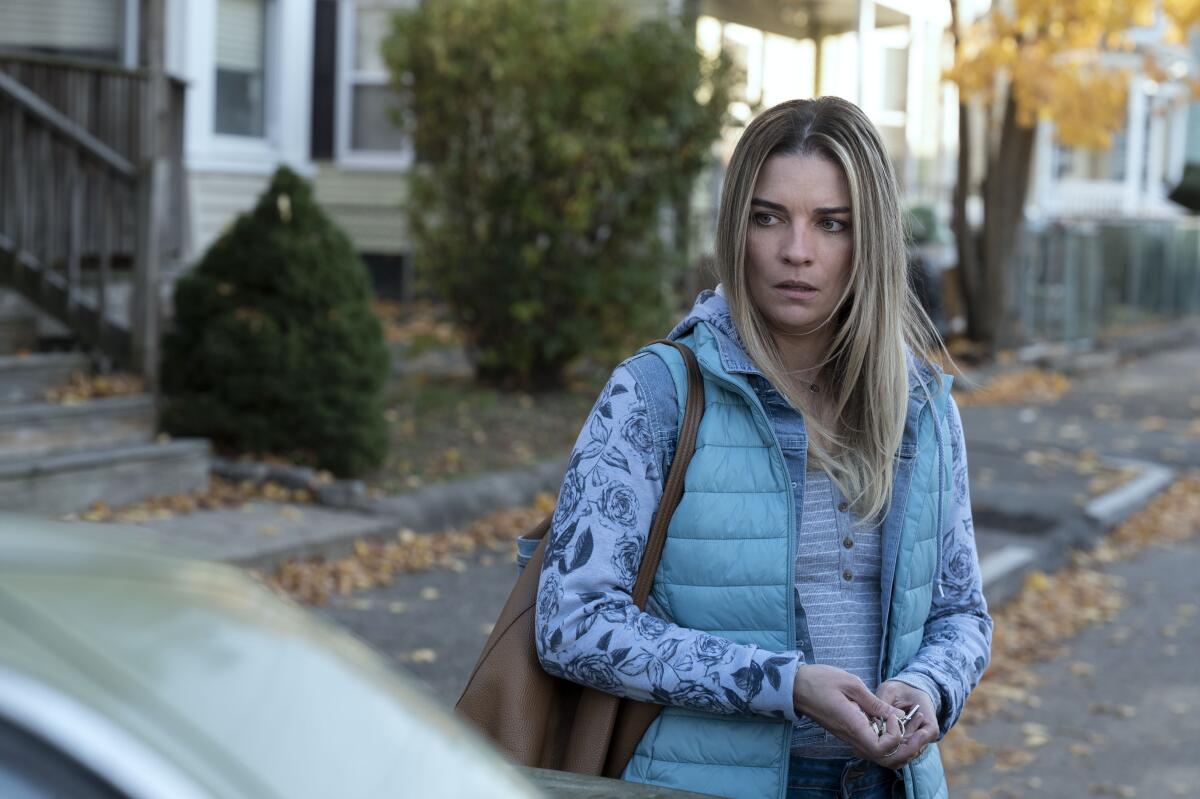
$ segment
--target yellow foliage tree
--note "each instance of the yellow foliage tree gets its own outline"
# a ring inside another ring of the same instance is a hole
[[[962,291],[967,307],[969,337],[994,349],[1009,344],[1015,331],[1005,317],[1008,276],[1012,273],[1033,156],[1035,123],[1052,120],[1059,141],[1070,147],[1109,149],[1114,134],[1125,126],[1129,79],[1135,72],[1160,81],[1169,79],[1157,62],[1158,48],[1146,48],[1150,30],[1161,46],[1180,45],[1200,20],[1200,0],[1016,0],[1000,3],[976,22],[962,30],[957,0],[951,0],[956,62],[945,76],[960,88],[959,165],[954,200],[954,227],[957,240]],[[984,212],[982,238],[978,241],[967,226],[965,210],[970,184],[971,147],[970,116],[972,107],[983,110],[986,172],[981,189]],[[1138,45],[1130,34],[1139,28]]]

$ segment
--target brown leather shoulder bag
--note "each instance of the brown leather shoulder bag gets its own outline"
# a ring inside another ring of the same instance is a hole
[[[523,765],[619,778],[647,728],[659,714],[659,705],[621,698],[553,676],[541,668],[535,645],[535,612],[539,578],[552,515],[525,536],[541,540],[508,598],[455,710],[479,729],[515,761]],[[686,470],[693,454],[704,405],[703,385],[696,357],[686,345],[663,340],[682,354],[688,371],[688,391],[675,454],[634,585],[633,598],[637,606],[644,609],[667,535],[667,527],[682,495]]]

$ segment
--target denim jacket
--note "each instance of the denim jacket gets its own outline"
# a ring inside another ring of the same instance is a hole
[[[744,711],[798,721],[791,692],[797,668],[813,659],[802,647],[780,653],[740,644],[700,631],[681,628],[663,620],[652,605],[642,612],[632,602],[631,592],[643,549],[673,456],[679,421],[674,386],[663,362],[646,351],[618,365],[591,411],[573,451],[557,505],[540,578],[536,621],[538,654],[546,671],[608,692],[645,701],[692,706],[697,683],[711,687],[704,710],[732,715]],[[965,447],[958,411],[951,399],[945,424],[953,455],[953,498],[942,528],[942,555],[934,598],[919,651],[896,678],[930,695],[943,735],[958,719],[966,698],[982,676],[990,657],[992,623],[983,595],[971,519]],[[670,336],[679,337],[700,320],[724,335],[721,345],[737,352],[760,396],[774,391],[744,353],[723,296],[707,290]],[[796,422],[782,414],[774,419],[777,429]],[[721,698],[729,690],[741,699],[737,706]],[[748,681],[746,674],[767,674],[773,679]]]

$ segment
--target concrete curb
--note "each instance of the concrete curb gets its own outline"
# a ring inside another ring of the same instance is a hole
[[[270,538],[257,537],[231,545],[223,537],[209,548],[208,556],[239,565],[267,569],[291,559],[319,557],[332,560],[350,554],[357,540],[388,538],[405,529],[428,533],[465,525],[490,512],[506,508],[527,506],[542,492],[557,492],[566,468],[566,460],[552,459],[528,468],[488,474],[428,486],[412,493],[377,499],[359,498],[351,504],[337,508],[324,508],[317,504],[311,512],[305,513],[306,524],[300,532],[281,532]],[[273,479],[281,473],[260,464],[236,463],[238,470],[231,470],[227,461],[221,470],[232,479]],[[294,488],[312,488],[303,482],[305,469],[292,469],[288,473],[292,482],[277,481]],[[191,517],[184,517],[175,527],[186,527]],[[269,512],[264,521],[278,522]],[[198,539],[205,537],[198,532],[191,537]]]
[[[365,499],[355,504],[354,511],[390,519],[400,526],[419,531],[429,531],[464,525],[487,513],[504,508],[527,505],[541,493],[558,491],[566,470],[566,458],[553,458],[527,468],[485,474],[442,483],[433,484],[412,493],[377,499]]]
[[[1200,342],[1200,320],[1186,318],[1163,324],[1160,328],[1130,334],[1109,336],[1070,342],[1040,342],[1026,346],[1016,351],[1016,360],[1008,364],[994,364],[962,370],[967,378],[981,385],[994,376],[1009,371],[1034,367],[1055,371],[1071,377],[1078,377],[1115,367],[1121,359],[1140,356],[1164,349],[1177,349]],[[956,390],[971,391],[967,386],[956,383]]]
[[[1052,572],[1065,565],[1074,550],[1093,548],[1098,541],[1147,504],[1152,498],[1169,485],[1176,475],[1176,470],[1152,462],[1121,458],[1105,457],[1100,460],[1110,465],[1138,469],[1141,473],[1128,482],[1094,498],[1085,505],[1082,515],[1061,522],[1046,535],[1031,539],[1027,544],[1009,544],[980,559],[980,568],[984,594],[991,608],[1003,605],[1019,591],[1027,575],[1034,570]]]
[[[355,509],[358,504],[366,500],[367,492],[366,486],[361,480],[334,480],[322,479],[316,470],[303,466],[271,464],[215,457],[212,463],[212,474],[237,483],[249,481],[259,485],[271,482],[293,490],[308,490],[316,504],[336,509]]]
[[[1138,476],[1114,489],[1091,500],[1085,507],[1085,514],[1108,530],[1115,527],[1147,503],[1151,498],[1169,485],[1175,477],[1177,470],[1153,462],[1124,458],[1106,457],[1102,460],[1114,466],[1137,469],[1141,472]]]

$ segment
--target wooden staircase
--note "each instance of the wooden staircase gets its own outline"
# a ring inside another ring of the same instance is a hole
[[[91,374],[92,361],[80,352],[46,352],[0,355],[0,510],[56,515],[82,511],[101,501],[115,508],[150,496],[190,492],[207,486],[211,453],[207,441],[191,439],[171,440],[158,436],[155,400],[151,394],[137,394],[66,403],[47,401],[47,392],[70,382],[75,374]],[[34,317],[16,318],[0,318],[11,330],[23,322],[31,328],[24,333],[25,338],[36,337]]]
[[[0,509],[54,515],[83,510],[98,500],[117,507],[148,496],[196,490],[207,484],[210,458],[207,441],[167,441],[157,435],[156,385],[162,298],[160,275],[165,265],[181,258],[186,240],[184,174],[182,164],[183,86],[159,73],[0,52],[0,289],[8,290],[0,305]],[[70,380],[72,374],[115,369],[144,376],[149,393],[65,404],[46,401],[46,391]],[[39,352],[44,339],[38,328],[49,323],[64,331],[77,350],[66,353]]]

